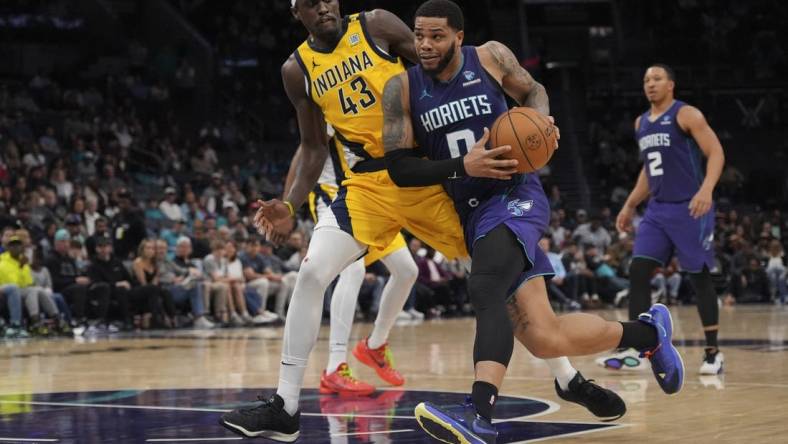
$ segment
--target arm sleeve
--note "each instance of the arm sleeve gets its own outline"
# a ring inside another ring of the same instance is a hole
[[[400,187],[415,187],[439,184],[448,179],[462,177],[466,175],[462,157],[443,160],[431,160],[415,157],[416,150],[403,148],[390,151],[385,154],[386,167],[393,182]]]

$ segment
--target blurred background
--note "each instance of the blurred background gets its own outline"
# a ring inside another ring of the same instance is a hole
[[[111,256],[126,265],[133,288],[154,283],[137,281],[133,261],[162,266],[169,261],[188,260],[208,283],[213,279],[201,264],[208,255],[242,261],[244,270],[260,256],[255,273],[285,276],[296,271],[312,230],[307,212],[288,245],[275,249],[257,240],[251,222],[258,198],[278,197],[299,136],[293,108],[285,97],[280,76],[280,65],[306,37],[306,31],[291,17],[286,0],[5,0],[0,5],[0,210],[4,250],[16,235],[35,269],[59,267],[66,256],[75,262],[78,275],[91,276],[91,289],[100,277],[91,274],[98,236],[110,238]],[[726,150],[727,165],[716,191],[718,290],[725,303],[780,303],[786,296],[784,248],[788,248],[788,157],[786,52],[788,4],[780,1],[670,0],[649,2],[616,0],[559,1],[537,0],[460,0],[466,14],[466,44],[497,40],[509,45],[527,70],[548,88],[553,113],[562,132],[561,149],[540,173],[554,213],[547,245],[565,267],[565,278],[550,291],[557,308],[576,309],[624,304],[632,238],[618,235],[612,224],[640,169],[632,123],[649,106],[642,93],[642,74],[650,62],[668,63],[676,70],[677,97],[702,109]],[[227,290],[231,301],[237,291],[252,303],[195,308],[193,300],[175,294],[180,281],[157,282],[162,294],[147,306],[124,306],[110,293],[108,309],[102,308],[103,294],[88,291],[89,304],[75,317],[71,296],[53,313],[27,313],[15,320],[10,307],[0,308],[11,337],[97,327],[96,331],[160,327],[233,325],[274,322],[284,314],[287,296],[253,295],[250,276],[235,277],[241,287]],[[462,269],[414,242],[411,248],[421,261],[437,261],[444,273],[438,281],[428,271],[421,279],[402,318],[460,316],[469,314]],[[692,304],[693,294],[677,267],[672,264],[659,272],[677,285],[654,284],[655,297],[675,304]],[[341,0],[343,14],[385,7],[411,25],[418,1]],[[386,270],[372,265],[367,276],[359,317],[373,318]],[[167,248],[154,258],[141,257],[146,239],[160,239]],[[65,278],[50,268],[52,294],[62,293]],[[177,246],[188,241],[189,255],[177,253]],[[69,243],[57,257],[57,242]],[[0,276],[0,286],[12,278]]]

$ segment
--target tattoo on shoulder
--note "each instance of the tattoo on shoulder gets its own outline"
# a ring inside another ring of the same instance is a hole
[[[520,65],[517,59],[510,49],[501,43],[496,41],[491,41],[484,45],[485,46],[496,64],[501,70],[504,75],[514,75],[520,78],[531,85],[534,81],[530,74]]]
[[[489,52],[496,64],[500,67],[503,72],[508,74],[514,71],[519,66],[510,50],[502,44],[495,41],[490,41],[485,46]]]
[[[403,83],[400,76],[395,76],[388,81],[384,89],[383,100],[384,123],[383,134],[383,138],[384,148],[386,152],[397,149],[402,147],[406,133],[404,123],[404,110],[402,102],[402,93]]]

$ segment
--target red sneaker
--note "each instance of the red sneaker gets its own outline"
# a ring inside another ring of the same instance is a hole
[[[400,373],[393,368],[393,359],[389,347],[387,343],[377,349],[370,349],[367,344],[367,339],[363,339],[357,343],[352,352],[355,357],[362,363],[375,370],[378,376],[386,382],[394,386],[400,386],[404,384],[404,379]]]
[[[364,396],[369,395],[375,391],[375,387],[370,384],[360,381],[354,377],[349,367],[346,363],[341,363],[335,371],[329,374],[324,370],[321,376],[319,391],[322,394],[329,394],[336,393],[340,395],[347,395]]]

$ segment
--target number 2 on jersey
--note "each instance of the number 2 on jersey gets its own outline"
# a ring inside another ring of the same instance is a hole
[[[664,174],[664,171],[662,167],[662,157],[660,151],[653,151],[646,154],[649,161],[649,175],[652,177],[660,176]]]
[[[368,108],[376,103],[376,99],[373,93],[368,88],[366,81],[361,77],[357,77],[350,82],[350,87],[355,92],[357,92],[366,97],[362,97],[357,103],[350,97],[345,95],[344,88],[339,88],[338,92],[343,114],[358,114],[358,104],[365,109]]]

